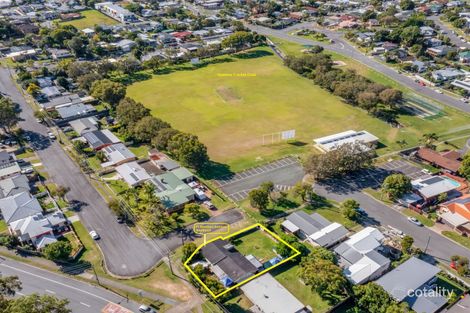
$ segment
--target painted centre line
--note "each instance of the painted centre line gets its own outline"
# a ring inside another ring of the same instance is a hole
[[[46,289],[45,291],[48,293],[52,294],[56,294],[56,292]]]
[[[89,304],[82,302],[79,303],[87,307],[91,307]]]

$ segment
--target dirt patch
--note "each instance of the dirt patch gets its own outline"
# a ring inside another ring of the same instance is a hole
[[[151,285],[153,288],[164,291],[169,294],[170,294],[172,298],[176,298],[178,300],[185,301],[189,300],[192,296],[191,290],[186,286],[180,283],[175,283],[170,280],[166,279],[163,279],[156,282],[153,282]]]
[[[395,141],[399,132],[398,128],[394,128],[390,129],[390,130],[387,135],[387,140],[392,142]]]
[[[235,90],[229,87],[221,86],[222,87],[217,87],[216,90],[217,94],[221,97],[224,102],[231,103],[237,103],[241,102],[242,98],[237,94]]]

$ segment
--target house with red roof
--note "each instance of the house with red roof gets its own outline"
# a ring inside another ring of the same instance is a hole
[[[440,220],[460,233],[469,236],[470,234],[470,194],[467,194],[460,197],[444,203],[440,205],[439,213],[438,213]]]

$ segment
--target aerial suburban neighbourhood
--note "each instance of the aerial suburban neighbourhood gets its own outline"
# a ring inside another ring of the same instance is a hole
[[[109,0],[0,0],[0,313],[401,313],[470,312],[470,4],[469,0]]]

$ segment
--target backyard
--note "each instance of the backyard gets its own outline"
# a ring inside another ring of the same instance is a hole
[[[118,22],[96,10],[86,10],[81,12],[82,18],[74,20],[63,22],[60,24],[64,25],[72,25],[78,29],[93,28],[97,25],[113,25],[118,24]]]
[[[256,257],[261,263],[265,262],[276,256],[276,254],[273,249],[275,248],[276,242],[267,235],[260,230],[256,230],[248,233],[245,233],[240,236],[237,236],[232,242],[236,247],[238,251],[244,255],[252,255]]]
[[[127,92],[129,96],[149,107],[154,115],[168,121],[177,129],[196,134],[207,146],[210,157],[217,162],[228,164],[233,171],[238,171],[272,159],[276,159],[289,154],[303,154],[312,150],[312,139],[318,137],[343,131],[353,128],[359,130],[364,129],[378,136],[382,141],[377,153],[382,154],[400,149],[397,141],[404,140],[408,146],[416,145],[424,132],[432,132],[441,133],[450,131],[454,128],[468,123],[468,116],[448,109],[445,116],[431,121],[408,115],[399,116],[400,123],[406,127],[399,129],[393,128],[385,122],[371,116],[362,110],[343,103],[339,98],[316,86],[309,80],[296,74],[283,65],[280,59],[272,53],[269,48],[256,48],[244,54],[216,58],[198,68],[193,66],[165,69],[150,79],[135,83],[127,88]],[[271,144],[272,134],[289,129],[296,129],[296,138],[294,142],[277,142]],[[290,51],[300,48],[289,45]],[[263,136],[267,144],[263,146]]]

